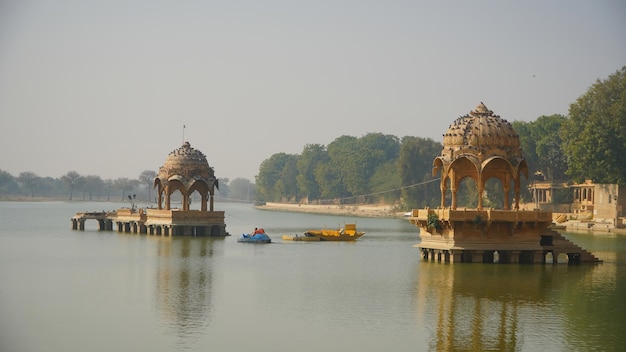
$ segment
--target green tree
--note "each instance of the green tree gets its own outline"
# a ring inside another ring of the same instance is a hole
[[[626,186],[626,65],[605,80],[598,80],[580,97],[569,107],[569,118],[563,125],[562,133],[563,149],[568,161],[568,167],[567,174],[575,181],[581,182],[585,179],[591,179],[597,183],[615,183]]]
[[[395,164],[398,159],[400,147],[399,139],[395,136],[391,135],[385,135],[381,133],[369,133],[358,139],[357,162],[357,174],[361,183],[365,186],[364,189],[358,190],[362,193],[355,195],[375,193],[380,191],[372,189],[372,177],[376,174],[387,174],[392,187],[387,189],[393,189],[395,184],[394,180],[399,180],[399,177],[396,178],[389,174],[389,163]],[[372,200],[367,197],[364,200],[368,202]],[[384,169],[379,172],[379,168]],[[397,167],[395,170],[397,175]]]
[[[369,180],[369,192],[373,194],[370,200],[373,201],[383,200],[387,203],[396,203],[400,198],[400,189],[401,179],[400,174],[398,171],[397,160],[395,159],[377,167],[376,170]]]
[[[297,171],[291,171],[296,169],[298,155],[282,153],[277,153],[262,162],[260,166],[258,175],[256,177],[256,182],[259,199],[259,201],[279,201],[284,198],[295,197],[297,192],[295,188],[296,183],[295,179]]]
[[[340,166],[338,167],[334,165],[331,161],[326,162],[318,165],[315,170],[315,177],[320,189],[320,197],[324,199],[340,198],[348,196],[348,192],[346,190],[342,181],[342,171]]]
[[[321,193],[320,186],[317,181],[315,176],[316,170],[319,166],[329,161],[329,157],[325,147],[320,144],[306,144],[297,162],[297,170],[298,174],[296,178],[298,188],[301,192],[303,197],[310,199],[316,199],[320,197]]]
[[[442,144],[429,138],[424,138],[407,136],[402,138],[398,160],[398,167],[401,180],[402,191],[401,193],[405,209],[419,208],[425,206],[438,206],[440,199],[439,182],[428,182],[433,180],[432,169],[433,161],[441,152],[443,148]]]
[[[341,198],[353,196],[365,193],[366,186],[359,172],[360,170],[358,164],[363,161],[364,156],[359,154],[358,141],[357,137],[344,135],[337,138],[327,146],[329,162],[317,173],[325,179],[317,181],[323,188],[323,193],[332,198]],[[332,188],[334,190],[329,192]]]
[[[534,121],[530,122],[526,122],[516,121],[512,123],[514,130],[519,134],[521,147],[524,153],[524,156],[529,166],[529,173],[533,174],[538,171],[545,175],[546,179],[550,181],[564,181],[566,178],[567,162],[562,147],[562,141],[560,137],[560,131],[567,118],[561,115],[556,114],[548,116],[541,116]]]

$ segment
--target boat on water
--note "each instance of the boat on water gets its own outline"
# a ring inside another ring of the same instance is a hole
[[[271,243],[271,238],[266,234],[242,234],[237,241],[239,242],[246,243]]]
[[[332,229],[311,230],[305,231],[305,236],[310,236],[319,237],[323,241],[351,241],[355,240],[359,238],[365,234],[365,232],[359,232],[356,228],[356,224],[346,224],[345,228],[341,228],[336,230]]]
[[[297,235],[299,234],[291,235],[283,235],[282,238],[283,240],[300,241],[319,241],[322,239],[319,237],[308,234],[306,232],[302,235]]]
[[[255,231],[251,234],[243,234],[239,237],[237,241],[239,242],[246,243],[271,243],[271,238],[267,235],[263,229],[255,229]]]

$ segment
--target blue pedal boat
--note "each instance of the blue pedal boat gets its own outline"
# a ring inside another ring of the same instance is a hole
[[[252,234],[254,235],[247,234],[243,234],[239,237],[237,241],[243,243],[271,243],[271,239],[267,234],[263,233]]]

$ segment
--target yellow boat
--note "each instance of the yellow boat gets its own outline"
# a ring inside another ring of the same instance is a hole
[[[337,230],[330,229],[314,230],[309,230],[305,232],[305,236],[314,236],[319,238],[324,241],[352,241],[357,239],[365,234],[365,232],[358,232],[356,228],[356,224],[346,224],[345,227]]]
[[[309,235],[306,232],[304,235],[300,235],[296,234],[292,236],[293,235],[283,235],[282,238],[283,240],[302,241],[318,241],[322,240],[320,238],[315,236]]]

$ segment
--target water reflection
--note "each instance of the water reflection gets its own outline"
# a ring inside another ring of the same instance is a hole
[[[213,304],[213,281],[214,269],[212,263],[212,257],[221,247],[223,239],[219,239],[202,237],[198,238],[184,237],[160,237],[157,247],[156,296],[156,309],[161,313],[161,317],[177,336],[179,348],[189,346],[201,333],[209,323]]]
[[[590,333],[587,324],[571,323],[581,320],[580,303],[585,301],[585,297],[577,297],[578,292],[592,292],[587,285],[597,285],[597,289],[608,289],[615,286],[615,272],[609,268],[601,266],[532,265],[446,264],[427,262],[420,262],[419,277],[416,293],[418,321],[422,321],[429,332],[429,351],[451,351],[455,350],[474,351],[496,350],[500,351],[560,349],[564,347],[580,350],[593,333],[597,335],[598,331]],[[593,312],[585,312],[585,322],[595,322],[604,318]],[[619,338],[620,333],[603,330],[600,334],[611,339]]]

